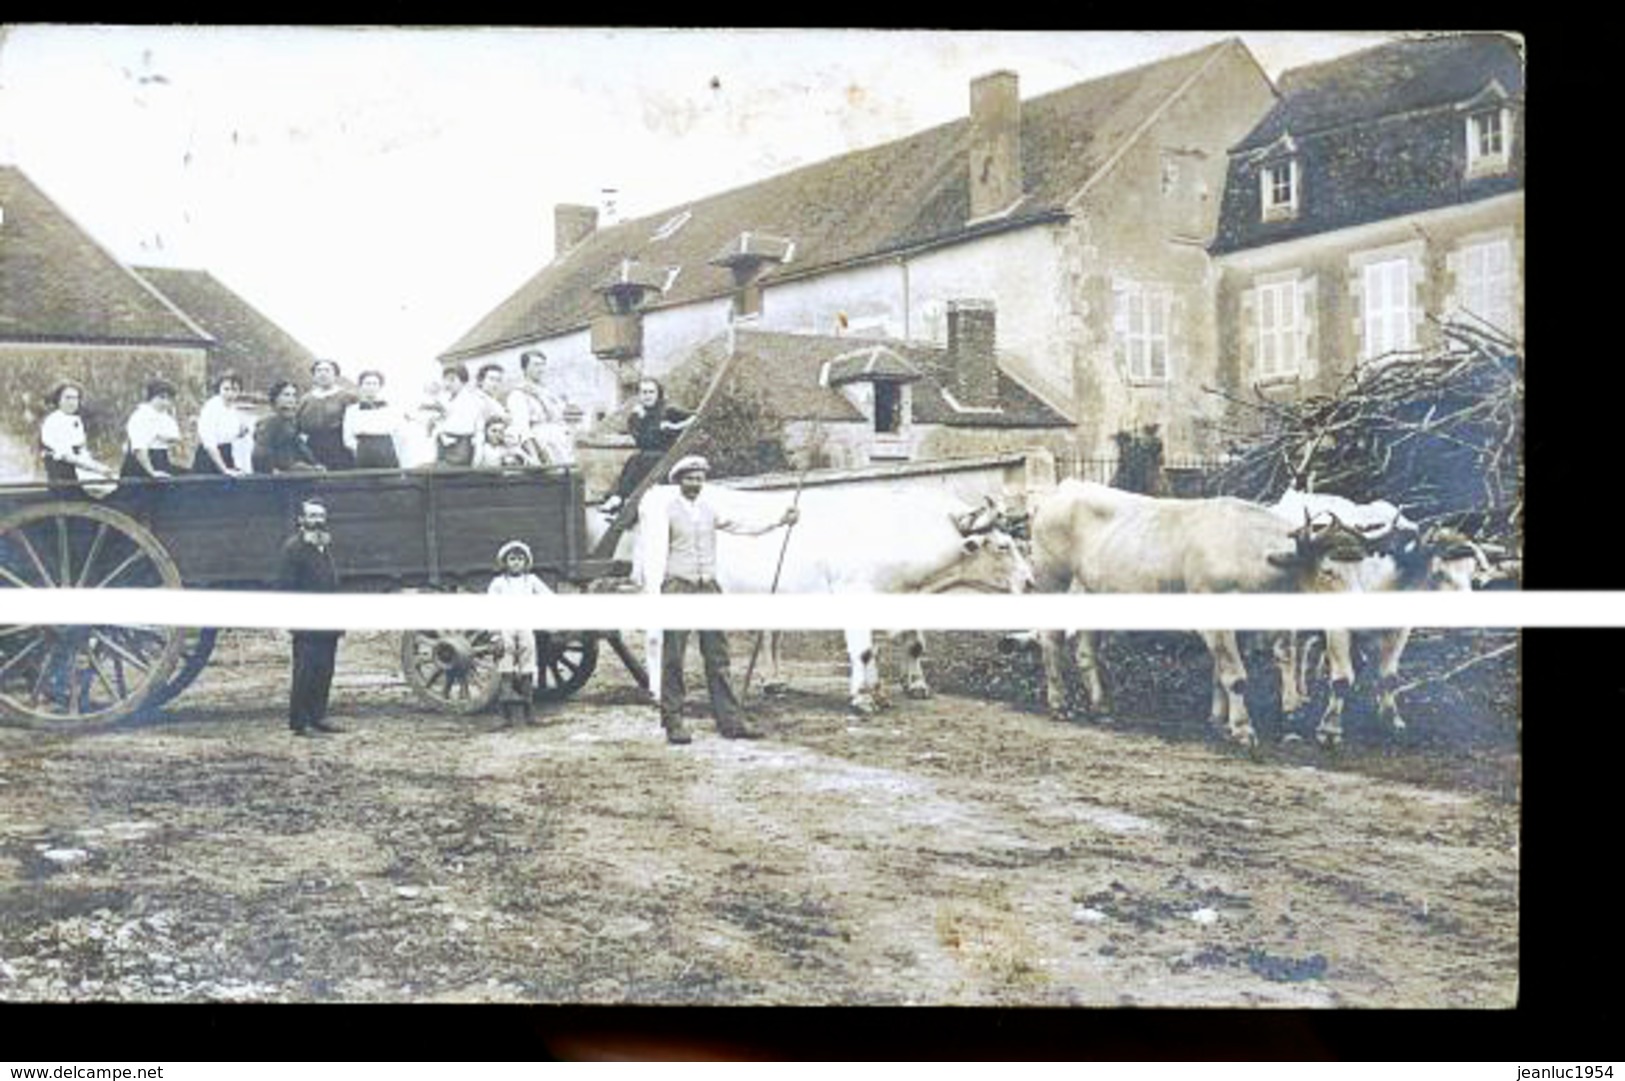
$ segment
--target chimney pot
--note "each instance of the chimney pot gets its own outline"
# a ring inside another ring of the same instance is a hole
[[[953,374],[953,395],[962,405],[983,408],[999,406],[998,369],[996,358],[996,308],[993,301],[984,299],[950,300],[947,306],[947,351]]]
[[[970,217],[974,220],[998,213],[1011,207],[1023,193],[1019,80],[1016,72],[1000,70],[975,78],[970,85]]]
[[[559,258],[596,231],[600,212],[596,207],[577,204],[556,204],[554,214],[555,258]]]

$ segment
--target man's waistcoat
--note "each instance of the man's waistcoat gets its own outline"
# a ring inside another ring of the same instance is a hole
[[[716,512],[703,498],[691,503],[680,495],[668,505],[669,541],[666,577],[684,579],[697,582],[716,579]]]

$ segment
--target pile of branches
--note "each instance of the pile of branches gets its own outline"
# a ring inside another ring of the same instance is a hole
[[[1444,345],[1426,354],[1395,355],[1355,367],[1332,395],[1291,402],[1239,398],[1216,390],[1250,416],[1228,462],[1208,476],[1208,493],[1233,495],[1260,502],[1275,502],[1288,488],[1340,495],[1361,503],[1385,498],[1418,524],[1448,526],[1513,553],[1521,550],[1523,503],[1522,490],[1523,388],[1521,344],[1484,324],[1438,322]]]

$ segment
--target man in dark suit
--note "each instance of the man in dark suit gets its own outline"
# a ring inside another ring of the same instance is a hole
[[[316,630],[293,630],[292,635],[292,676],[289,713],[289,724],[295,736],[308,737],[320,733],[338,733],[344,730],[325,720],[340,631]],[[331,551],[327,509],[322,503],[307,500],[301,504],[295,532],[283,545],[278,580],[279,588],[285,591],[330,593],[337,590],[338,578]]]

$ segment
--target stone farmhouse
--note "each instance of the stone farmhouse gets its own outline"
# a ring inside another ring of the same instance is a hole
[[[1229,41],[1023,101],[1015,72],[994,72],[971,83],[967,116],[905,138],[822,161],[753,184],[600,229],[593,207],[556,207],[554,258],[443,352],[442,363],[498,361],[513,369],[522,350],[542,348],[558,388],[582,408],[589,439],[628,400],[639,375],[667,376],[702,350],[742,349],[766,382],[823,410],[820,431],[848,465],[910,456],[991,451],[1017,442],[1054,446],[1075,458],[1110,454],[1115,434],[1157,423],[1172,456],[1210,451],[1218,401],[1200,388],[1217,380],[1218,346],[1209,256],[1228,160],[1226,154],[1274,104],[1274,89],[1245,46]]]
[[[877,463],[1003,453],[1042,447],[1059,456],[1074,421],[1000,370],[995,350],[992,306],[950,305],[948,347],[878,338],[791,333],[744,325],[696,348],[672,375],[673,386],[695,386],[727,356],[732,355],[730,392],[739,395],[784,423],[787,445],[808,452],[807,464],[849,469]],[[966,400],[997,402],[993,407],[966,406]]]
[[[0,480],[38,477],[38,427],[51,408],[46,398],[58,382],[72,378],[88,388],[84,416],[93,451],[105,460],[118,460],[125,418],[141,397],[146,380],[161,376],[177,386],[180,415],[193,418],[206,395],[209,375],[231,366],[257,391],[290,369],[304,375],[311,353],[205,272],[131,268],[121,263],[14,166],[0,166],[0,398],[9,406],[0,412]]]
[[[1437,317],[1480,319],[1521,340],[1523,326],[1524,172],[1523,62],[1515,43],[1500,34],[1472,34],[1391,43],[1282,74],[1277,103],[1230,152],[1222,209],[1210,251],[1216,260],[1221,384],[1243,398],[1289,399],[1332,392],[1354,366],[1439,344]]]

